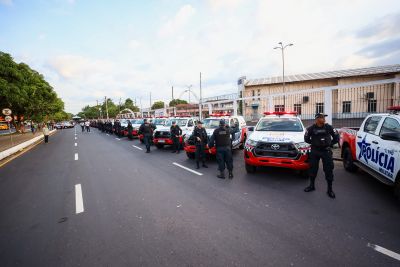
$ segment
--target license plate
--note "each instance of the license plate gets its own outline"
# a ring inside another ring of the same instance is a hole
[[[165,140],[161,139],[157,141],[159,142],[157,143],[165,143]]]

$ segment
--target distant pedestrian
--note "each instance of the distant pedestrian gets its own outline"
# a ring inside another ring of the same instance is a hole
[[[44,135],[44,139],[45,143],[48,143],[49,135],[49,129],[45,123],[43,123],[42,131]]]
[[[80,124],[82,132],[84,132],[85,128],[85,122],[83,121],[81,122],[80,123]]]
[[[33,124],[32,120],[30,125],[32,134],[36,133],[35,132],[34,122]]]
[[[90,132],[90,122],[88,121],[85,122],[86,131],[89,132]]]

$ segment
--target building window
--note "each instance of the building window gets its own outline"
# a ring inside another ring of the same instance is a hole
[[[324,103],[316,103],[316,113],[324,113]]]
[[[261,95],[260,90],[259,88],[257,94],[259,97]],[[260,98],[257,99],[260,100]]]
[[[297,112],[298,115],[301,115],[302,107],[302,105],[300,104],[294,104],[294,111]]]
[[[371,113],[376,112],[377,106],[377,100],[371,99],[369,99],[368,102],[367,112]]]
[[[255,94],[255,91],[253,89],[252,91],[252,95],[254,98]]]
[[[284,105],[275,105],[274,108],[275,108],[275,112],[284,112]]]
[[[342,104],[342,112],[345,113],[351,113],[351,101],[343,101]]]

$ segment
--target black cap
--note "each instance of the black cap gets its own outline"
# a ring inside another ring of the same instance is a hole
[[[147,122],[147,119],[146,118],[142,121]]]
[[[172,124],[176,124],[176,121],[172,121]]]
[[[225,120],[223,119],[221,119],[219,123],[220,126],[225,126]]]
[[[203,124],[203,122],[199,120],[198,122],[197,120],[197,124]]]
[[[315,119],[323,117],[326,117],[329,116],[323,113],[316,113],[315,115]]]

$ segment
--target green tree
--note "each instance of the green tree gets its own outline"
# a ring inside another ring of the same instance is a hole
[[[14,121],[14,123],[18,129],[20,125],[20,119],[22,116],[26,119],[32,119],[36,121],[43,121],[64,110],[64,104],[62,100],[58,98],[56,93],[50,85],[44,78],[43,75],[32,69],[25,63],[16,63],[10,55],[0,51],[0,108],[10,108],[12,111],[14,116],[18,116],[18,121]]]
[[[139,108],[135,105],[134,104],[133,100],[129,98],[128,97],[125,101],[124,106],[123,104],[124,108],[126,108],[130,109],[134,112],[138,112],[139,110]],[[121,109],[122,111],[122,108]]]
[[[159,109],[164,108],[164,104],[165,105],[163,101],[158,101],[154,102],[151,108],[152,110],[157,109]]]
[[[185,100],[178,99],[174,99],[170,101],[169,104],[170,107],[173,107],[179,104],[187,104],[189,103]]]

